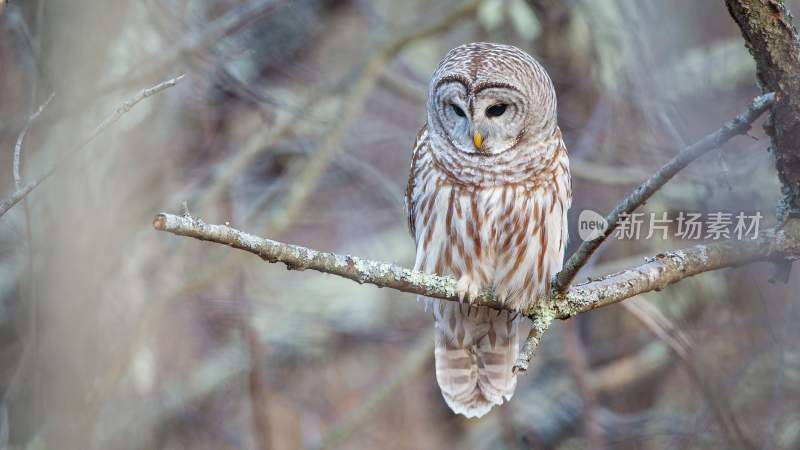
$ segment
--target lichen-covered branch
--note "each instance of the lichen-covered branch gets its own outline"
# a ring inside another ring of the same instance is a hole
[[[703,272],[765,260],[795,259],[800,257],[800,220],[790,220],[781,228],[765,230],[755,239],[722,241],[659,254],[639,266],[595,280],[573,286],[563,293],[521,312],[536,322],[570,318],[578,314],[613,304],[642,293],[662,289],[670,284]],[[458,301],[454,278],[423,273],[389,263],[316,250],[263,238],[240,231],[227,225],[208,224],[187,215],[180,216],[161,212],[155,217],[154,227],[159,230],[225,245],[252,253],[271,263],[283,263],[291,270],[309,269],[339,276],[358,282],[451,301]],[[504,305],[495,300],[492,291],[483,291],[473,304],[504,310]]]
[[[518,358],[511,370],[515,373],[523,372],[527,371],[529,363],[532,359],[539,345],[541,338],[553,320],[551,315],[543,320],[535,321],[519,353]]]
[[[373,261],[353,256],[319,251],[296,245],[288,244],[248,234],[226,225],[207,224],[200,220],[185,215],[179,216],[161,212],[153,221],[156,229],[194,238],[223,244],[252,253],[271,263],[283,262],[290,270],[304,270],[309,269],[336,275],[361,283],[367,283],[431,297],[457,300],[455,283],[451,278],[426,274],[388,263]],[[483,304],[497,308],[503,308],[489,296],[482,296],[480,300]]]
[[[602,234],[594,239],[583,242],[575,253],[569,258],[562,271],[557,274],[555,278],[554,289],[558,292],[565,292],[572,282],[577,274],[603,242],[615,231],[623,214],[630,214],[645,202],[679,172],[693,161],[710,151],[719,147],[735,136],[746,133],[754,121],[767,109],[772,105],[775,100],[774,94],[770,93],[755,98],[747,109],[725,124],[721,128],[710,134],[683,150],[621,201],[606,218],[607,227]]]

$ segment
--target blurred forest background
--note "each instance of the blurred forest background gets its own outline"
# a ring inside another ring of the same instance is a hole
[[[704,274],[665,289],[552,326],[513,400],[480,420],[465,420],[447,410],[434,380],[431,316],[412,296],[312,272],[291,272],[231,249],[153,231],[151,220],[158,211],[178,212],[184,200],[194,216],[257,234],[317,248],[412,266],[414,249],[401,204],[414,137],[424,120],[427,82],[439,59],[453,46],[479,39],[515,44],[535,55],[549,71],[558,92],[559,119],[572,159],[574,191],[570,253],[579,242],[573,222],[586,207],[606,215],[623,196],[687,144],[718,128],[758,95],[753,62],[722,1],[576,0],[393,1],[389,0],[3,0],[0,9],[0,198],[13,192],[13,148],[30,115],[54,93],[53,100],[31,126],[22,148],[22,182],[32,181],[62,155],[79,145],[122,101],[163,80],[186,74],[177,86],[142,101],[0,219],[0,449],[292,449],[301,448],[408,449],[569,449],[800,448],[800,310],[797,271],[788,284],[768,284],[769,266],[762,264]],[[779,187],[760,122],[747,137],[740,137],[689,167],[645,206],[641,211],[760,211],[763,228],[773,222]],[[626,268],[659,251],[696,244],[688,240],[608,241],[599,259],[580,278]],[[786,6],[800,12],[800,1]]]

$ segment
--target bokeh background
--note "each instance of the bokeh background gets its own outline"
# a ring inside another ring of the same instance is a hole
[[[260,235],[317,248],[412,265],[414,245],[406,229],[402,200],[413,140],[424,119],[427,82],[439,59],[452,47],[478,39],[515,44],[535,55],[550,72],[559,96],[559,119],[572,159],[574,191],[570,251],[580,242],[573,222],[586,207],[606,215],[623,196],[678,151],[730,119],[758,93],[752,60],[722,1],[591,0],[375,1],[361,0],[0,0],[0,193],[11,194],[13,146],[31,114],[54,92],[54,99],[32,126],[23,145],[22,178],[30,182],[79,143],[124,100],[163,80],[186,73],[179,85],[139,103],[0,220],[0,449],[290,449],[307,448],[400,449],[569,449],[800,448],[800,375],[798,277],[771,285],[769,264],[760,264],[705,274],[662,290],[552,326],[512,402],[477,421],[454,416],[442,402],[433,373],[432,318],[412,296],[311,272],[292,272],[228,248],[154,231],[150,223],[158,211],[179,212],[184,200],[193,215]],[[752,130],[690,166],[641,209],[645,212],[714,211],[762,212],[762,228],[773,222],[779,188],[760,121]],[[610,240],[580,279],[633,266],[658,251],[698,244],[691,240]]]

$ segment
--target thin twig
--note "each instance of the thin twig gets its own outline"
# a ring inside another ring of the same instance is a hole
[[[517,374],[528,370],[530,362],[535,354],[544,333],[548,328],[553,319],[548,317],[540,320],[538,324],[535,321],[519,353],[518,358],[512,369],[513,373]]]
[[[18,136],[15,144],[13,157],[12,170],[15,190],[20,190],[22,183],[20,166],[21,164],[21,157],[24,140],[29,130],[44,110],[50,103],[53,99],[56,93],[52,93],[49,97],[29,118],[28,122]]]
[[[0,203],[0,218],[9,210],[40,184],[51,176],[69,159],[83,149],[111,125],[120,119],[120,117],[132,109],[137,103],[166,89],[175,86],[184,76],[184,74],[143,90],[135,96],[119,105],[114,112],[99,124],[90,135],[83,140],[79,145],[68,151],[64,154],[54,163],[39,177],[24,186],[16,188],[14,192]]]
[[[592,240],[584,241],[576,252],[571,256],[561,272],[556,275],[554,282],[554,289],[558,292],[565,292],[569,287],[577,274],[601,244],[615,231],[619,224],[621,216],[632,213],[681,170],[693,161],[708,152],[719,147],[735,136],[746,133],[757,118],[774,103],[775,98],[774,94],[770,93],[755,98],[747,109],[713,133],[708,135],[682,151],[622,200],[606,218],[607,227],[601,235]]]

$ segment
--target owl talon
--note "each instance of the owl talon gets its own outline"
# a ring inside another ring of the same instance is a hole
[[[502,290],[495,293],[495,297],[498,302],[504,305],[505,305],[509,297],[509,291],[507,290]]]
[[[459,300],[463,303],[471,304],[479,296],[480,288],[478,284],[472,279],[466,276],[462,276],[457,282],[456,286],[456,290]]]

